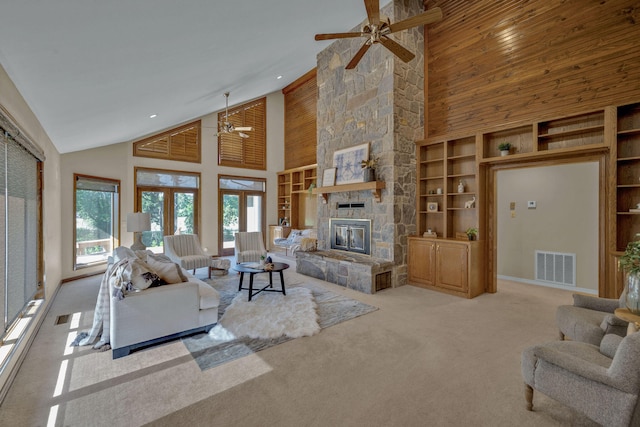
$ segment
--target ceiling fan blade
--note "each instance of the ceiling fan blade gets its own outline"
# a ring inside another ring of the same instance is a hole
[[[368,40],[358,51],[356,54],[347,65],[345,68],[348,69],[352,69],[356,67],[359,62],[371,45],[371,44]]]
[[[345,38],[360,37],[369,35],[361,32],[345,32],[343,33],[338,33],[316,34],[315,36],[315,40],[317,41],[321,40],[325,40]]]
[[[423,13],[406,19],[390,25],[390,33],[391,33],[421,25],[425,25],[441,20],[443,15],[441,10],[438,6]]]
[[[380,43],[401,59],[404,62],[408,62],[412,60],[415,56],[414,54],[393,40],[385,36],[380,36]]]
[[[234,129],[237,131],[242,131],[246,132],[247,131],[251,131],[253,130],[252,127],[235,127]]]
[[[238,135],[242,138],[249,138],[249,135],[246,134],[242,132],[238,132]]]
[[[364,0],[364,2],[368,18],[369,25],[379,25],[380,19],[379,0]]]

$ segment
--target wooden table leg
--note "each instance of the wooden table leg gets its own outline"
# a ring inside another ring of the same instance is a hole
[[[249,273],[250,275],[250,279],[249,294],[248,301],[251,301],[253,294],[253,283],[254,273]]]

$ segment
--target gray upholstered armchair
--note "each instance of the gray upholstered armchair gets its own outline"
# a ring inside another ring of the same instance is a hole
[[[179,235],[172,235],[164,236],[164,249],[165,255],[178,264],[183,268],[187,270],[193,270],[194,274],[196,268],[208,267],[208,277],[211,278],[211,271],[210,267],[212,262],[212,257],[202,249],[197,235],[191,234],[183,234]]]
[[[249,262],[259,262],[262,255],[263,256],[267,257],[267,251],[265,248],[262,232],[239,232],[235,234],[235,247],[236,263]]]
[[[527,348],[522,354],[522,373],[525,384],[525,395],[528,410],[533,410],[533,393],[534,389],[584,414],[596,422],[608,426],[640,426],[640,407],[639,403],[640,381],[640,333],[632,333],[624,338],[611,334],[605,336],[599,346],[573,341],[558,341]]]
[[[598,345],[606,334],[614,334],[625,337],[629,323],[617,318],[613,314],[616,308],[624,307],[624,294],[618,299],[601,298],[578,294],[573,294],[574,304],[559,306],[556,312],[556,319],[561,341],[566,337],[572,340]]]

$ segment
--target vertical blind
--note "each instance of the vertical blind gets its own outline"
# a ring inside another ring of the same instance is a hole
[[[0,281],[1,313],[4,333],[35,295],[38,285],[38,191],[38,160],[3,130],[0,136],[0,227],[2,231],[0,235]]]

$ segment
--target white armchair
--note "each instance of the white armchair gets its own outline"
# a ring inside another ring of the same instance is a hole
[[[208,267],[208,277],[211,278],[211,269],[209,268],[212,264],[212,257],[202,250],[199,240],[197,235],[191,234],[182,234],[180,235],[172,235],[164,236],[164,249],[165,255],[178,264],[183,268],[187,270],[193,270],[194,274],[196,268]]]
[[[267,256],[267,251],[265,248],[262,232],[239,232],[235,234],[235,247],[236,263],[249,262],[259,262],[261,256]]]

